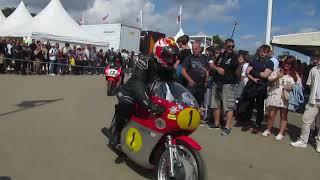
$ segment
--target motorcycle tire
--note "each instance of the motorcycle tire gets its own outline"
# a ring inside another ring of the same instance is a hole
[[[155,170],[154,179],[161,180],[169,180],[173,179],[182,180],[206,180],[207,178],[207,168],[205,162],[202,157],[200,152],[194,149],[184,142],[179,140],[176,141],[179,159],[182,164],[183,168],[181,171],[181,167],[175,168],[175,174],[179,177],[171,178],[169,176],[169,169],[164,166],[166,165],[162,163],[166,163],[171,162],[168,160],[169,156],[169,150],[166,148],[162,153],[158,161],[155,162],[157,162]],[[165,172],[161,171],[164,170]],[[188,156],[190,157],[185,157]],[[195,170],[193,169],[196,168]]]
[[[113,94],[113,87],[112,82],[108,82],[107,85],[107,94],[108,96],[112,96]]]

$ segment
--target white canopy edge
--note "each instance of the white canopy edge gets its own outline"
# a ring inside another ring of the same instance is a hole
[[[291,34],[275,36],[273,37],[272,42],[273,44],[292,45],[301,45],[316,46],[320,46],[320,32],[309,32],[307,33]]]
[[[54,35],[43,33],[33,32],[31,37],[34,38],[46,39],[49,40],[61,42],[66,42],[80,44],[90,44],[105,47],[109,47],[109,43],[103,42],[94,41],[86,39],[74,39],[73,37],[63,36]]]
[[[312,32],[295,34],[290,34],[284,35],[274,36],[271,42],[272,45],[279,47],[288,49],[293,50],[306,55],[308,56],[312,56],[316,54],[319,54],[320,50],[320,31],[316,32]]]

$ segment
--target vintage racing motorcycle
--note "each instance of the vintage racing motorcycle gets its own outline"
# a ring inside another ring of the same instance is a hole
[[[117,88],[123,83],[123,79],[124,73],[123,75],[122,69],[121,67],[117,68],[115,65],[109,64],[105,69],[105,73],[107,84],[107,94],[108,96],[112,96]]]
[[[196,100],[190,92],[180,84],[173,82],[155,82],[151,89],[151,99],[153,103],[158,104],[164,107],[165,111],[158,117],[137,106],[135,115],[131,117],[121,132],[121,143],[119,149],[131,160],[137,164],[145,168],[154,170],[156,178],[160,180],[174,179],[189,180],[201,180],[206,179],[206,166],[200,154],[201,146],[189,136],[199,127],[200,119],[199,107]],[[108,138],[112,132],[114,122],[112,122],[110,129],[104,127],[102,131]]]

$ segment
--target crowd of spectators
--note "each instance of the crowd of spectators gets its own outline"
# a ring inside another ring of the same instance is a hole
[[[104,74],[104,69],[106,65],[112,63],[118,59],[122,64],[122,65],[128,69],[132,68],[134,64],[134,52],[130,52],[126,50],[116,51],[112,48],[105,51],[94,46],[90,45],[85,46],[83,45],[72,46],[66,42],[62,48],[59,43],[52,44],[48,41],[37,41],[33,39],[29,45],[22,41],[15,39],[2,39],[0,42],[0,73],[11,73],[27,75],[33,74],[42,75],[40,74],[59,75],[64,75],[71,74],[75,75],[88,74]]]
[[[248,51],[239,50],[235,50],[236,45],[233,39],[226,39],[224,48],[219,48],[213,45],[204,50],[199,42],[193,43],[192,48],[188,46],[189,37],[185,35],[177,39],[177,43],[181,49],[179,60],[175,66],[178,79],[194,95],[198,102],[202,107],[205,121],[201,122],[203,126],[207,126],[211,129],[222,129],[221,135],[230,135],[232,126],[241,127],[241,131],[249,131],[253,134],[260,134],[265,137],[275,133],[275,140],[280,141],[283,139],[288,129],[288,111],[293,111],[295,112],[304,111],[302,118],[303,122],[301,136],[297,142],[292,142],[291,145],[295,147],[307,147],[311,124],[316,121],[318,131],[315,135],[317,140],[317,152],[320,152],[320,119],[315,117],[319,115],[320,99],[320,54],[315,53],[311,60],[310,64],[302,63],[293,56],[288,55],[277,57],[272,56],[272,48],[268,45],[263,45],[257,49],[256,54],[251,56]],[[280,113],[280,121],[279,130],[274,131],[273,126],[278,110]],[[262,126],[266,120],[266,127]],[[255,109],[255,117],[252,116]],[[233,123],[234,118],[237,122]]]
[[[308,142],[312,123],[317,122],[314,135],[317,140],[317,152],[320,152],[320,117],[319,113],[320,103],[320,53],[315,53],[309,65],[289,55],[274,57],[270,45],[263,45],[258,48],[255,55],[251,56],[248,51],[235,50],[236,44],[233,39],[226,39],[223,49],[213,46],[203,49],[200,42],[195,42],[189,47],[189,37],[185,35],[177,38],[177,43],[181,50],[175,66],[177,80],[188,89],[195,96],[203,111],[203,124],[210,129],[222,129],[221,135],[230,135],[232,126],[241,127],[241,131],[249,131],[254,134],[260,134],[266,137],[274,133],[273,126],[277,112],[280,111],[280,125],[275,137],[276,141],[282,141],[288,129],[288,111],[303,112],[304,110],[301,136],[297,141],[290,144],[295,147],[306,147]],[[129,72],[134,65],[135,54],[126,50],[118,51],[111,49],[104,51],[90,45],[72,46],[66,42],[62,48],[58,43],[52,44],[47,41],[43,42],[33,40],[29,45],[18,40],[10,39],[1,39],[0,44],[0,73],[31,74],[65,75],[70,74],[76,75],[87,74],[104,74],[104,68],[109,64],[119,61]],[[262,126],[266,120],[266,127]],[[302,103],[301,98],[306,98]],[[233,123],[234,119],[238,122]]]

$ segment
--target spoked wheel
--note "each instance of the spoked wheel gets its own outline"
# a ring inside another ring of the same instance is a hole
[[[169,174],[170,169],[170,162],[169,151],[167,148],[162,154],[158,163],[157,169],[157,179],[160,180],[173,180],[171,179],[180,180],[202,180],[206,179],[206,166],[203,160],[202,159],[199,151],[195,150],[190,147],[186,143],[179,141],[177,141],[177,155],[180,161],[180,163],[176,162],[174,162],[174,169],[175,177],[171,178]]]

